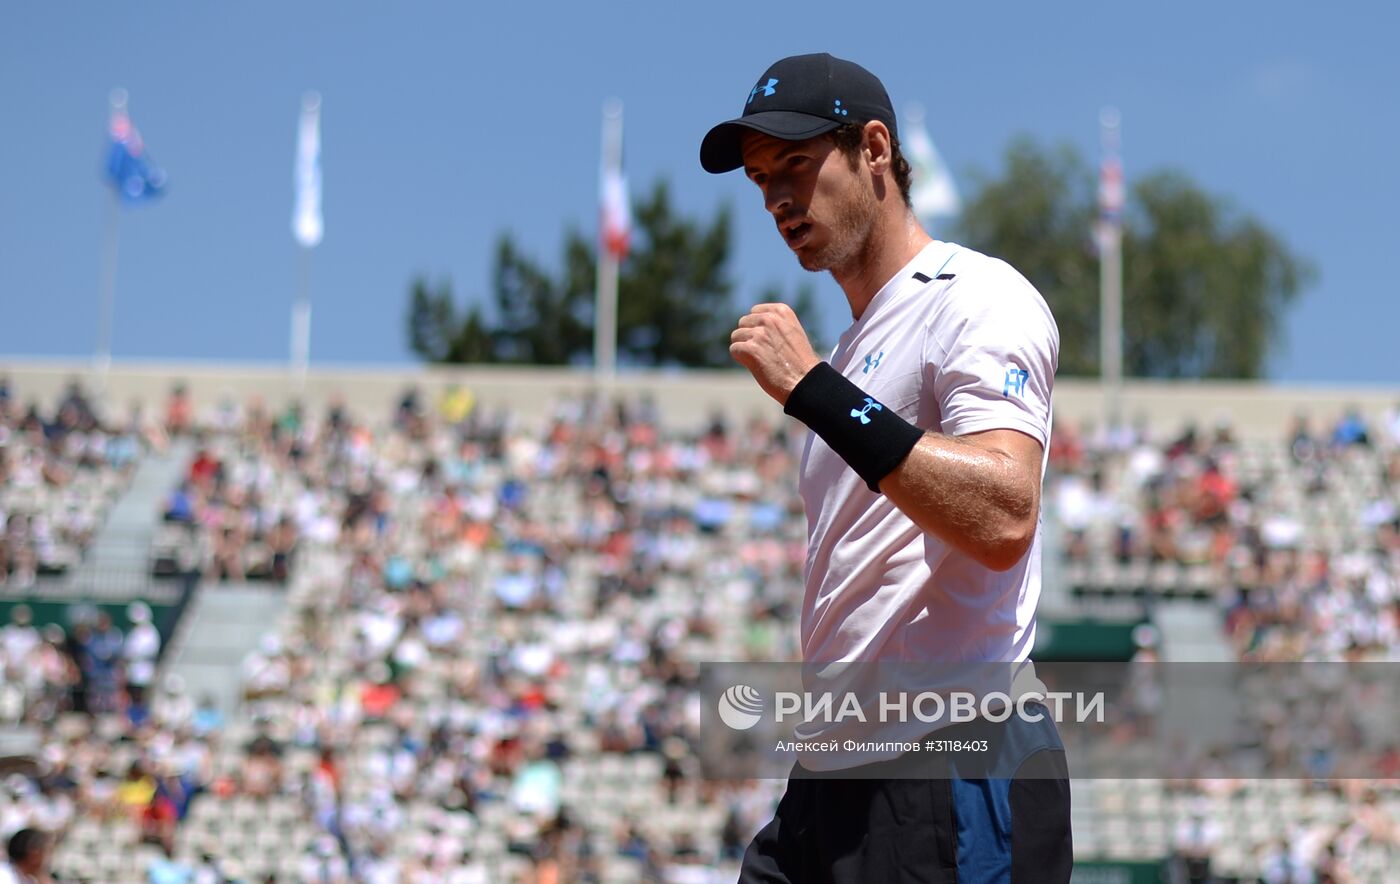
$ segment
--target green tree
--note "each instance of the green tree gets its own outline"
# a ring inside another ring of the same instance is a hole
[[[564,365],[576,361],[591,350],[592,326],[588,313],[590,294],[560,283],[545,269],[520,253],[509,235],[503,235],[498,242],[493,274],[493,287],[499,322],[492,332],[498,361],[542,365]]]
[[[1258,378],[1273,347],[1278,343],[1284,312],[1315,273],[1310,263],[1290,253],[1286,245],[1257,219],[1236,214],[1225,202],[1208,194],[1177,172],[1157,172],[1144,177],[1132,189],[1133,205],[1124,242],[1124,367],[1129,375],[1171,377]]]
[[[651,366],[711,367],[729,365],[728,337],[737,318],[731,299],[732,288],[725,271],[730,252],[731,216],[726,207],[707,222],[681,215],[673,207],[665,181],[658,181],[646,196],[634,203],[631,248],[619,269],[617,335],[619,362]],[[593,241],[574,231],[566,241],[562,288],[592,302],[596,284],[597,250]]]
[[[452,338],[457,325],[450,283],[443,282],[435,292],[424,278],[418,277],[412,281],[410,288],[410,301],[407,324],[410,348],[420,357],[431,362],[446,361],[450,350]]]
[[[478,364],[496,362],[496,342],[491,332],[487,327],[479,307],[473,306],[468,311],[456,334],[453,339],[446,359],[441,361],[459,364]]]
[[[696,367],[730,365],[728,339],[737,315],[731,301],[731,284],[727,275],[732,225],[729,211],[723,208],[709,221],[684,216],[673,207],[665,182],[658,182],[644,198],[634,203],[632,247],[619,272],[618,339],[619,361],[625,364]],[[523,254],[509,235],[500,237],[493,261],[491,302],[495,321],[488,323],[478,309],[461,316],[454,307],[449,286],[433,291],[421,279],[412,283],[408,311],[409,346],[424,359],[437,362],[479,361],[555,365],[587,363],[592,359],[597,250],[593,239],[574,229],[566,232],[561,267],[554,272]]]
[[[673,208],[666,183],[658,181],[648,195],[634,205],[633,250],[622,266],[619,284],[619,358],[645,365],[697,367],[730,365],[729,336],[738,317],[731,300],[732,286],[725,271],[731,248],[731,215],[724,207],[707,223],[681,215]]]
[[[1207,192],[1180,173],[1161,171],[1142,175],[1129,191],[1124,233],[1124,367],[1127,375],[1143,377],[1259,378],[1288,306],[1313,275],[1310,263],[1295,254],[1260,222]],[[1022,137],[1008,147],[1002,171],[996,176],[977,175],[954,237],[969,246],[1007,260],[1035,284],[1054,311],[1061,335],[1060,373],[1066,375],[1096,375],[1099,370],[1099,263],[1092,236],[1097,211],[1095,170],[1070,147],[1046,148]]]
[[[487,363],[496,361],[496,346],[491,331],[487,328],[479,308],[474,306],[459,318],[456,311],[450,282],[443,281],[436,290],[431,289],[425,279],[418,277],[412,281],[408,317],[409,344],[412,350],[426,361],[442,363]]]

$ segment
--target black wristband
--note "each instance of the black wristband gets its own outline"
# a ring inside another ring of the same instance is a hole
[[[791,392],[784,408],[785,413],[800,420],[816,433],[864,479],[870,490],[879,493],[878,482],[900,465],[923,435],[923,431],[909,423],[892,410],[870,397],[825,361],[809,371]]]

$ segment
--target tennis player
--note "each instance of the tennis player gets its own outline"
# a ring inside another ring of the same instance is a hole
[[[857,64],[822,53],[780,59],[744,95],[743,114],[711,129],[701,145],[701,165],[712,174],[740,169],[757,187],[783,241],[806,270],[830,272],[849,302],[852,322],[825,361],[814,352],[798,316],[783,303],[759,303],[738,321],[729,351],[767,393],[809,428],[799,478],[809,529],[801,635],[804,663],[865,662],[896,665],[880,671],[928,673],[927,665],[1026,664],[1034,642],[1041,555],[1040,487],[1051,430],[1051,396],[1060,340],[1052,313],[1034,287],[1005,262],[929,237],[910,209],[910,166],[901,154],[895,113],[881,80]],[[1072,869],[1069,785],[1062,744],[1051,719],[1014,716],[994,729],[1001,776],[961,777],[954,762],[943,777],[888,776],[896,759],[820,760],[812,773],[800,759],[772,821],[751,842],[742,864],[741,882],[1066,882]],[[909,675],[899,690],[936,688]]]

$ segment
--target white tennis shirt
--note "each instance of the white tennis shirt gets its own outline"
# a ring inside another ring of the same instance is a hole
[[[1024,559],[1007,572],[994,572],[924,531],[883,495],[869,491],[863,480],[817,436],[809,431],[801,463],[800,487],[809,526],[801,636],[804,661],[1020,662],[1027,659],[1034,641],[1035,612],[1040,590],[1041,525]],[[1008,264],[954,244],[931,242],[878,292],[861,317],[842,334],[829,359],[833,367],[879,402],[919,428],[956,436],[996,429],[1020,430],[1049,448],[1053,380],[1058,361],[1059,333],[1047,304],[1031,284]]]

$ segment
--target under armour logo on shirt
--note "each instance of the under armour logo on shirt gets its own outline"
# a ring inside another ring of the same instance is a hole
[[[884,353],[883,349],[876,357],[869,354],[865,355],[865,364],[863,369],[863,373],[868,374],[879,365]]]

